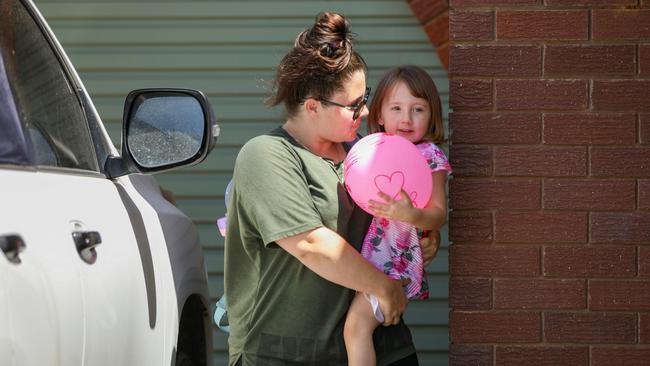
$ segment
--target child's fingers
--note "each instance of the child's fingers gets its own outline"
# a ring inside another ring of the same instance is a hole
[[[410,197],[407,193],[407,192],[402,189],[400,192],[400,195],[402,200],[406,200],[406,202],[411,202],[411,198]]]
[[[388,205],[376,201],[370,200],[368,201],[368,205],[371,209],[376,210],[384,211],[388,209]]]
[[[380,191],[376,194],[381,198],[387,203],[391,203],[393,201],[392,197],[388,195],[383,192]]]

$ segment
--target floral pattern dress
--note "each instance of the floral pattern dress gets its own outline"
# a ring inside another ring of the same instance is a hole
[[[384,219],[374,217],[364,239],[361,252],[362,256],[393,279],[403,279],[410,278],[412,282],[405,288],[408,299],[427,299],[429,295],[428,283],[424,274],[422,255],[419,240],[423,235],[423,231],[409,224],[393,220]],[[451,173],[451,167],[446,156],[442,150],[434,144],[429,142],[424,142],[416,145],[421,154],[425,157],[432,173],[440,171]],[[375,315],[381,322],[383,317],[375,306],[376,300],[369,298],[375,311]]]

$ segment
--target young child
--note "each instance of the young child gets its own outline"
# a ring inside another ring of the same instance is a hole
[[[426,207],[419,209],[413,206],[408,195],[403,190],[398,201],[385,194],[380,194],[384,202],[370,201],[369,206],[375,215],[363,242],[362,255],[378,268],[394,279],[410,278],[411,282],[405,289],[408,299],[428,299],[428,287],[423,271],[422,258],[419,241],[426,231],[437,231],[445,223],[447,210],[445,184],[451,168],[443,151],[436,145],[445,141],[440,99],[433,80],[424,70],[416,66],[406,65],[391,69],[380,80],[368,116],[368,133],[385,132],[401,136],[414,143],[426,159],[432,172],[433,184],[432,195]],[[375,365],[376,360],[372,334],[383,318],[375,299],[357,292],[348,312],[344,329],[344,338],[350,366]]]

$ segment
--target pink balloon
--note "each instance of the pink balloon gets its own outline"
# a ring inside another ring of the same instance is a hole
[[[383,201],[378,195],[379,190],[398,200],[402,197],[399,194],[402,189],[410,196],[414,206],[420,208],[425,207],[430,198],[432,190],[432,175],[427,162],[414,144],[402,137],[386,133],[374,133],[361,139],[351,148],[344,162],[344,178],[346,188],[354,201],[366,211],[373,215],[368,206],[368,200]]]

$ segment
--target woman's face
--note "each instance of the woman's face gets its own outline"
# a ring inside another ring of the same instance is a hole
[[[379,124],[383,126],[386,132],[398,135],[403,137],[414,143],[421,141],[427,133],[429,129],[431,121],[431,109],[426,99],[416,97],[412,95],[410,90],[404,82],[400,81],[386,95],[381,106],[379,120]]]
[[[353,120],[354,111],[335,105],[325,102],[321,102],[322,112],[318,122],[318,126],[321,137],[329,141],[338,142],[351,141],[355,139],[357,135],[357,131],[361,124],[362,118],[368,114],[368,108],[364,105],[357,118]],[[366,85],[365,74],[361,69],[353,74],[351,78],[344,84],[344,90],[334,93],[328,100],[335,103],[346,106],[352,106],[357,105],[364,97],[366,90]]]

